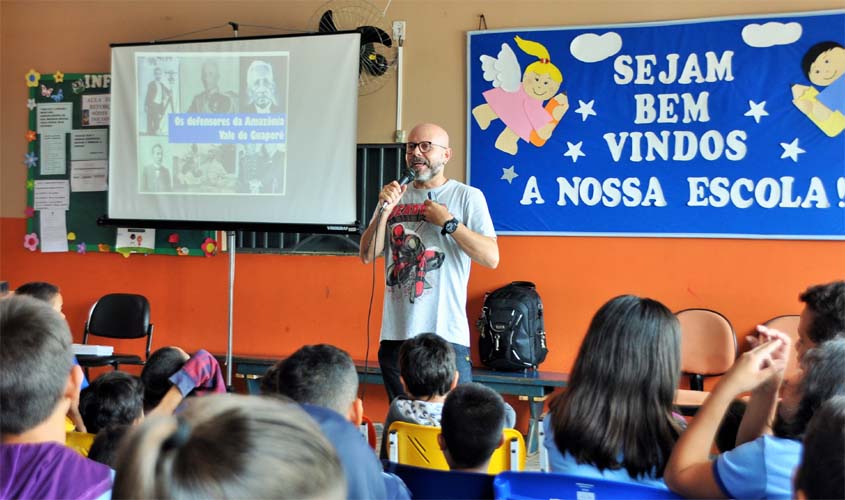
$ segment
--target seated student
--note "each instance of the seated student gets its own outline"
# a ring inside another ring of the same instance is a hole
[[[150,395],[145,397],[144,406],[147,414],[172,414],[177,411],[183,400],[189,396],[219,393],[226,393],[226,385],[218,362],[215,357],[202,348],[190,357],[179,347],[167,347],[155,351],[146,362],[141,374],[141,380],[145,387],[145,394],[149,391]]]
[[[558,395],[550,404],[551,412],[543,421],[546,434],[544,445],[548,451],[551,471],[570,475],[639,483],[653,487],[666,488],[662,479],[665,463],[682,429],[681,417],[673,414],[673,399],[680,377],[680,326],[674,314],[661,303],[652,299],[626,295],[613,298],[602,306],[593,317],[579,351],[565,392]]]
[[[845,498],[845,396],[836,396],[824,403],[814,414],[807,427],[804,439],[804,447],[801,463],[795,475],[795,499],[804,500],[841,499]]]
[[[700,498],[792,498],[792,475],[800,460],[803,436],[809,421],[818,407],[832,397],[845,394],[845,338],[834,338],[807,351],[802,360],[803,373],[795,380],[784,383],[781,403],[777,404],[777,391],[790,352],[789,337],[777,331],[758,327],[770,340],[743,354],[720,380],[675,447],[666,468],[666,483],[675,491],[685,496]],[[710,447],[725,409],[737,395],[752,390],[752,396],[743,423],[753,417],[761,420],[748,428],[766,429],[766,423],[776,409],[772,435],[763,432],[760,436],[718,456],[711,462],[709,455]],[[774,386],[775,390],[764,392],[770,395],[769,412],[756,411],[755,390],[768,385]]]
[[[456,471],[487,473],[492,454],[504,442],[503,433],[505,421],[505,403],[500,395],[488,387],[475,383],[467,383],[455,387],[447,396],[443,406],[441,420],[441,434],[437,437],[451,470]]]
[[[799,300],[804,303],[797,329],[798,337],[795,347],[797,362],[801,362],[804,354],[807,350],[845,331],[845,279],[828,283],[811,286],[799,295]],[[760,430],[752,430],[750,439],[743,435],[746,430],[739,428],[746,410],[746,403],[741,400],[732,402],[717,434],[716,442],[720,452],[730,451],[734,447],[758,436]],[[764,335],[746,337],[752,348],[761,342],[768,340]]]
[[[432,333],[423,333],[404,342],[399,350],[399,360],[400,380],[406,394],[398,396],[391,402],[385,421],[380,456],[388,459],[387,446],[389,427],[395,421],[405,422],[436,427],[440,427],[443,404],[449,391],[457,385],[459,375],[456,367],[455,352],[451,345],[440,337]]]
[[[169,378],[181,369],[190,357],[185,351],[178,347],[170,346],[155,350],[148,358],[142,370],[140,378],[144,387],[144,411],[148,413],[154,409],[173,386]]]
[[[345,497],[345,484],[340,464],[333,448],[316,426],[298,406],[269,398],[228,394],[220,394],[186,400],[186,410],[178,416],[158,416],[148,418],[127,436],[118,458],[114,489],[114,497],[147,499],[168,498],[233,498],[340,499]]]
[[[88,453],[88,458],[113,468],[117,467],[116,466],[117,451],[123,439],[133,427],[130,425],[121,424],[107,427],[100,430],[95,437]]]
[[[439,427],[443,405],[447,394],[457,385],[459,376],[456,367],[455,352],[451,345],[438,335],[431,333],[424,333],[404,342],[400,348],[399,359],[400,380],[406,394],[398,396],[392,401],[385,421],[380,456],[384,459],[388,458],[387,445],[390,424],[396,421]],[[510,405],[505,404],[505,428],[511,428],[515,425],[516,413]]]
[[[283,395],[301,404],[304,410],[318,423],[323,433],[336,448],[347,480],[348,498],[407,498],[408,494],[400,480],[392,474],[384,474],[378,460],[358,429],[363,417],[362,400],[357,397],[358,379],[353,361],[345,351],[330,345],[321,344],[304,346],[271,368],[262,378],[261,389],[263,395]]]
[[[143,404],[143,397],[144,389],[139,379],[127,373],[119,371],[113,371],[102,374],[90,384],[88,388],[81,391],[79,409],[88,431],[95,434],[107,426],[121,424],[131,425],[139,422],[144,417]]]
[[[48,305],[31,297],[16,296],[0,301],[0,438],[0,498],[66,498],[85,499],[110,498],[112,478],[108,467],[85,458],[64,445],[65,437],[64,419],[72,400],[77,399],[82,376],[81,369],[72,363],[71,336],[66,321]]]
[[[47,282],[28,282],[18,287],[15,291],[15,295],[21,295],[30,296],[39,300],[46,302],[64,318],[63,307],[63,297],[58,286]],[[78,405],[78,401],[74,401],[72,404],[68,413],[68,417],[75,427],[77,431],[83,433],[88,432],[84,425],[83,421],[79,414]],[[81,389],[87,388],[89,383],[83,373]],[[78,359],[74,356],[73,361],[75,365],[78,365]]]

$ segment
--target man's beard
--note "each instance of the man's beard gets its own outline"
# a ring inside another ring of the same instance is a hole
[[[411,167],[416,174],[414,181],[417,182],[427,182],[440,173],[445,168],[445,162],[437,163],[439,164],[432,165],[430,161],[424,158],[416,157],[411,160]],[[426,169],[418,172],[414,165],[415,160],[422,160],[426,166]]]

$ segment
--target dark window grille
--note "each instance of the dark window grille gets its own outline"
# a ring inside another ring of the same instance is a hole
[[[357,255],[360,247],[360,235],[335,235],[304,233],[245,231],[238,231],[236,235],[237,252],[253,253],[308,254],[337,255]],[[380,190],[386,183],[400,177],[404,168],[404,144],[389,143],[391,144],[360,144],[357,148],[357,218],[363,227],[367,225],[376,207],[377,197]]]

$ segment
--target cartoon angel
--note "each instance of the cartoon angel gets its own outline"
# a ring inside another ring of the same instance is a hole
[[[515,41],[522,51],[539,59],[527,66],[520,83],[520,66],[514,52],[507,44],[503,44],[497,58],[485,55],[480,56],[484,79],[492,83],[494,88],[483,93],[486,103],[475,107],[472,113],[481,129],[486,130],[492,121],[498,118],[506,125],[496,140],[495,148],[515,156],[520,138],[539,147],[546,142],[570,106],[565,93],[557,93],[563,80],[560,70],[551,63],[549,53],[543,45],[515,36]],[[542,104],[549,100],[544,108]]]

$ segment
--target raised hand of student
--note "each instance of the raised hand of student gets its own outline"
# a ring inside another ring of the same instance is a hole
[[[764,384],[778,383],[782,377],[788,356],[789,348],[788,342],[778,337],[767,341],[744,353],[737,359],[732,367],[723,377],[719,385],[732,394],[737,394],[753,390]],[[769,332],[776,332],[774,329]]]

